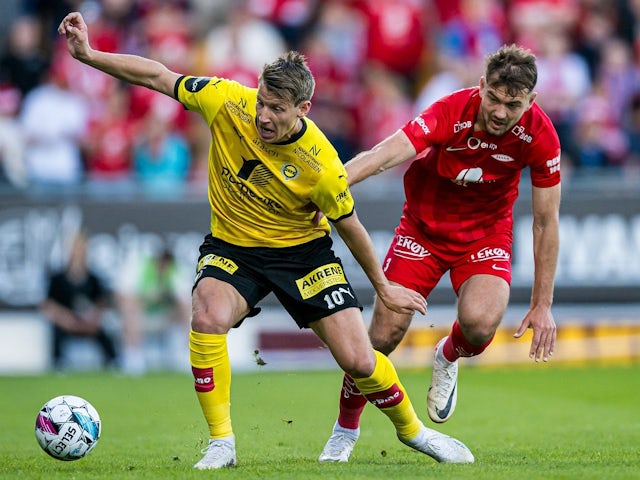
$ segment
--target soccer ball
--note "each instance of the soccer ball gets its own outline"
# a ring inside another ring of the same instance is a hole
[[[96,446],[101,434],[101,421],[97,410],[88,402],[84,399],[73,395],[62,395],[54,398],[45,403],[38,414],[35,425],[35,436],[42,449],[53,458],[66,461],[77,460],[85,456]]]

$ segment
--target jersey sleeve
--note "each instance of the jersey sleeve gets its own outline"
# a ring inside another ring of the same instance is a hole
[[[352,214],[354,209],[354,201],[348,183],[346,171],[341,163],[339,168],[332,169],[320,176],[312,194],[312,201],[324,214],[332,222],[337,221]]]
[[[530,166],[531,183],[534,187],[545,188],[554,186],[561,182],[560,164],[561,166],[561,148],[558,136],[553,126],[550,126],[541,134],[539,139],[536,143]]]
[[[207,122],[207,124],[211,124],[215,116],[221,107],[228,91],[231,81],[215,77],[203,77],[185,76],[178,80],[175,88],[176,98],[179,101],[189,110],[199,113]]]
[[[445,102],[441,100],[434,103],[416,117],[405,124],[401,129],[407,136],[413,145],[418,154],[431,146],[440,144],[444,142],[445,129],[442,126],[447,124],[446,119],[450,116]]]

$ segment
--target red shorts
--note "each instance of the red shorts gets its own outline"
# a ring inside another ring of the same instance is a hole
[[[396,233],[383,262],[383,270],[388,279],[420,293],[426,298],[445,273],[449,271],[451,283],[456,294],[462,284],[472,275],[483,274],[498,276],[511,284],[511,265],[512,237],[506,234],[495,234],[468,244],[451,243],[445,240],[434,241],[423,235],[421,231],[404,218],[396,229]]]

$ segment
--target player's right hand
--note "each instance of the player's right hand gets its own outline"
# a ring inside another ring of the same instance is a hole
[[[77,59],[85,59],[89,57],[90,48],[88,38],[88,28],[82,16],[79,12],[72,12],[65,16],[58,28],[58,34],[66,36],[68,49],[71,55]]]

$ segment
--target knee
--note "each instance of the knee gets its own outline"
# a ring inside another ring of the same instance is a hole
[[[193,307],[191,321],[191,329],[196,332],[214,334],[225,334],[229,329],[229,319],[231,316],[230,312],[226,312],[225,309],[215,305],[211,302],[194,302]]]
[[[502,318],[492,319],[486,316],[472,317],[467,316],[465,317],[459,315],[458,322],[465,337],[471,344],[478,345],[482,345],[489,341],[494,335]]]
[[[342,359],[339,363],[342,370],[353,378],[366,378],[372,376],[376,363],[376,358],[372,350],[369,355],[354,355],[347,359]]]
[[[402,340],[406,332],[406,328],[398,325],[392,325],[385,329],[372,327],[369,331],[369,337],[374,349],[386,355],[388,355],[395,350],[398,345]]]

